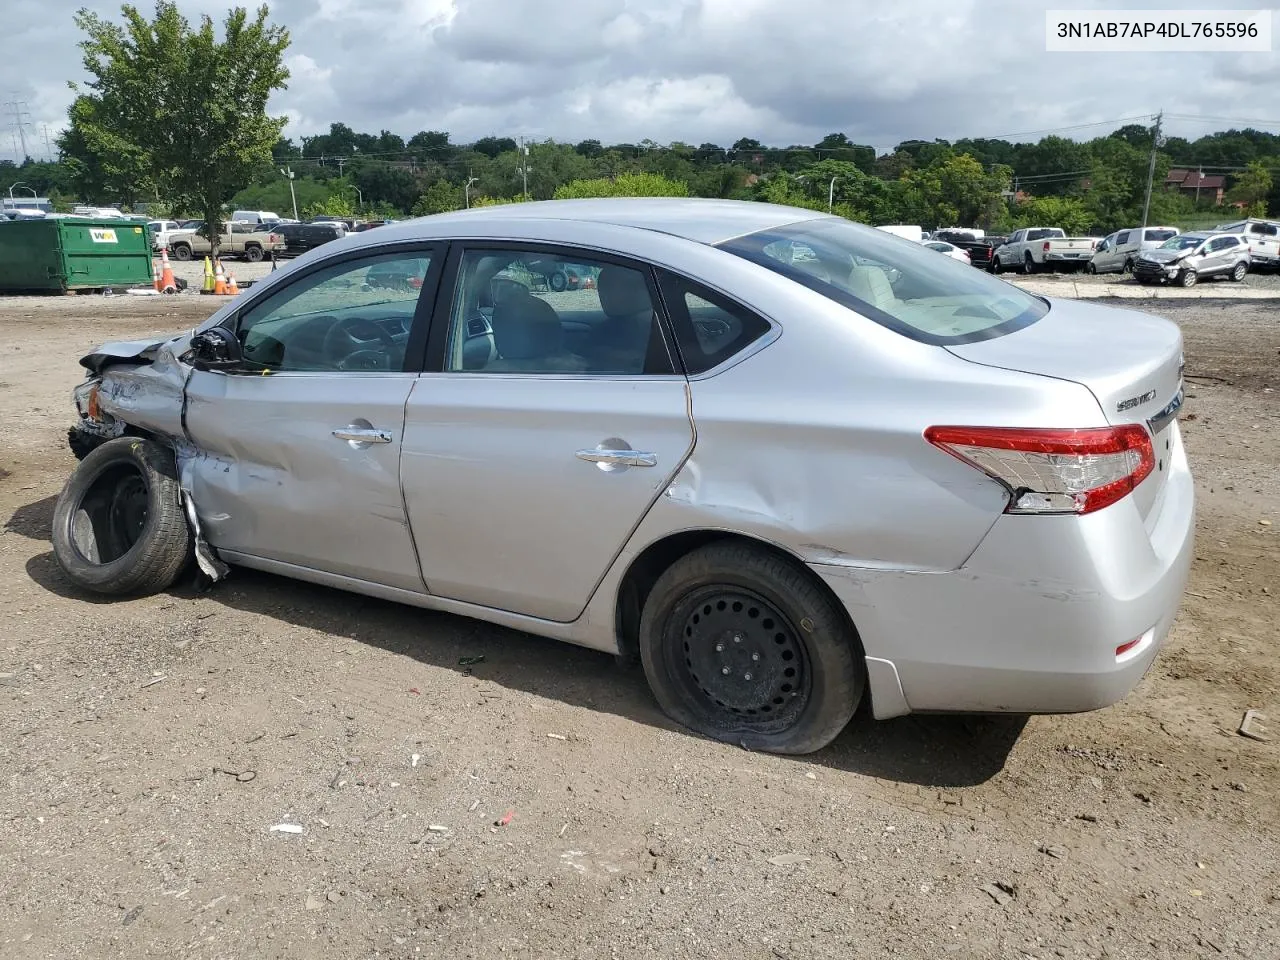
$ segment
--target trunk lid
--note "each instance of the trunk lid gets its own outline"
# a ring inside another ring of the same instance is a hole
[[[1179,327],[1173,322],[1144,313],[1076,301],[1052,299],[1050,312],[1029,327],[995,339],[946,347],[952,353],[970,362],[1080,383],[1091,391],[1098,401],[1107,422],[1113,425],[1136,423],[1146,425],[1152,433],[1157,466],[1149,478],[1140,485],[1134,495],[1145,518],[1155,504],[1167,476],[1172,427],[1182,395],[1183,339]],[[1080,424],[1054,423],[1046,427],[1086,426]]]

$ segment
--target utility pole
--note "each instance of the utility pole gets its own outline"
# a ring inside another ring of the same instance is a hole
[[[296,222],[299,218],[294,187],[294,173],[290,167],[280,169],[281,174],[287,178],[289,182],[290,191],[293,210],[293,218]]]
[[[527,175],[529,168],[528,164],[529,148],[525,143],[521,135],[519,149],[520,165],[520,169],[522,180],[522,196],[528,197]]]
[[[48,124],[42,124],[43,131],[46,148],[46,155],[49,162],[53,162],[55,159],[50,142]]]
[[[1142,224],[1144,230],[1148,223],[1149,211],[1158,149],[1160,145],[1160,134],[1162,119],[1162,109],[1157,115],[1153,130],[1152,143],[1150,155],[1148,179],[1144,204]]]

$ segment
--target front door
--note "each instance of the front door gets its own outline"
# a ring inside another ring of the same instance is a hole
[[[423,586],[398,480],[405,406],[422,363],[414,351],[424,334],[435,275],[432,248],[417,247],[347,256],[306,273],[246,306],[235,323],[247,359],[244,372],[193,372],[187,391],[187,427],[202,455],[194,464],[193,494],[208,541],[222,550],[420,592]]]
[[[637,525],[680,468],[694,443],[686,379],[676,368],[649,269],[576,250],[472,245],[454,252],[447,275],[456,277],[451,306],[433,335],[429,371],[415,385],[405,412],[403,465],[404,491],[426,583],[431,594],[559,622],[575,620]],[[547,280],[571,266],[582,279],[575,289],[556,290]]]

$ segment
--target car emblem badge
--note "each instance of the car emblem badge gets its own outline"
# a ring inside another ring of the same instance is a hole
[[[1117,412],[1123,412],[1141,405],[1154,399],[1157,395],[1155,390],[1150,390],[1143,394],[1117,403]]]

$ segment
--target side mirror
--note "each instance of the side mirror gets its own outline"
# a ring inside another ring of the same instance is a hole
[[[183,359],[197,370],[208,372],[236,369],[243,364],[243,348],[235,334],[224,327],[216,326],[200,332],[192,337],[189,350]]]

